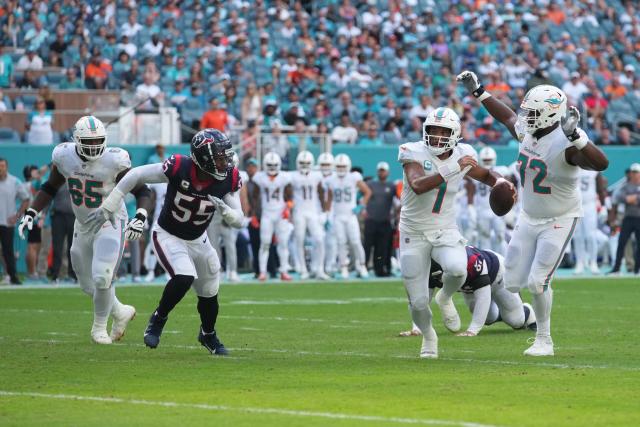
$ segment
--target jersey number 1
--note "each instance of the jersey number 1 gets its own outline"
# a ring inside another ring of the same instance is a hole
[[[525,184],[525,172],[527,168],[539,171],[532,181],[533,191],[539,194],[551,194],[551,186],[543,186],[542,183],[547,175],[547,165],[543,160],[536,158],[530,158],[521,152],[518,157],[519,173],[522,187],[524,188]]]

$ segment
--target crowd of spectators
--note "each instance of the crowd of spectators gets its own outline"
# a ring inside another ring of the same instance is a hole
[[[481,0],[389,0],[245,1],[157,0],[101,1],[9,0],[0,7],[0,88],[109,89],[128,91],[149,110],[169,104],[178,107],[183,122],[194,128],[204,125],[226,129],[236,125],[251,129],[256,125],[277,130],[290,126],[303,131],[328,133],[338,142],[371,146],[421,139],[421,120],[435,107],[448,104],[463,118],[463,138],[493,144],[512,144],[510,135],[456,85],[455,74],[465,69],[474,70],[492,93],[516,108],[527,89],[537,84],[552,83],[564,89],[570,100],[586,113],[583,125],[593,140],[602,144],[637,144],[640,130],[640,14],[635,0],[523,0],[496,2]],[[47,116],[39,112],[31,117],[30,135]],[[3,97],[0,109],[20,108]],[[61,67],[65,72],[42,72],[52,67]]]

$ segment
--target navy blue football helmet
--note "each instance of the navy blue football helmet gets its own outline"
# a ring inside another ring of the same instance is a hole
[[[224,133],[216,129],[208,128],[200,131],[192,138],[191,145],[191,158],[196,165],[202,170],[219,180],[225,180],[229,169],[233,167],[232,159],[234,154],[230,140]]]

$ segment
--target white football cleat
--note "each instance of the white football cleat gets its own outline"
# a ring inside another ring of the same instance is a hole
[[[364,279],[368,279],[369,277],[369,273],[366,267],[367,266],[362,265],[357,268],[360,278]]]
[[[439,291],[434,298],[440,309],[445,326],[449,331],[454,332],[458,332],[461,327],[461,323],[459,315],[451,298],[447,299],[442,291]]]
[[[590,270],[592,274],[597,275],[601,273],[599,268],[597,262],[593,261],[590,266]]]
[[[583,274],[584,270],[584,267],[582,263],[581,262],[577,262],[573,274],[575,275],[579,275]]]
[[[423,336],[422,344],[420,354],[420,358],[433,359],[438,358],[438,339],[435,330],[431,327],[427,334]]]
[[[522,353],[527,356],[554,356],[554,347],[553,342],[550,336],[536,336],[534,343],[526,350]]]
[[[107,332],[106,327],[98,327],[92,327],[91,334],[92,341],[97,344],[107,345],[112,344],[112,340]]]
[[[349,271],[347,267],[346,266],[341,268],[341,278],[344,279],[349,279]]]
[[[112,314],[113,320],[110,338],[112,342],[118,341],[124,336],[126,328],[129,322],[133,320],[136,315],[136,311],[134,306],[128,305],[122,305],[120,309],[117,314]]]
[[[227,273],[227,281],[232,282],[238,282],[240,281],[240,277],[239,277],[237,272],[235,271],[231,271]]]
[[[406,330],[408,331],[403,331],[398,334],[399,337],[407,337],[418,336],[422,335],[421,331],[420,330],[416,328],[417,329]]]
[[[304,280],[309,279],[310,275],[309,275],[308,271],[305,270],[300,273],[300,279]]]
[[[331,278],[331,277],[327,275],[324,271],[320,271],[316,273],[315,278],[318,280],[323,280],[323,281],[332,279]]]

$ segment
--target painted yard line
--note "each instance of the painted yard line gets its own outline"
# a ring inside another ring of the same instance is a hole
[[[21,392],[0,390],[0,396],[9,397],[24,397],[50,399],[82,401],[162,407],[197,409],[222,412],[233,412],[250,414],[279,415],[298,417],[364,421],[378,423],[455,426],[468,427],[497,427],[492,425],[464,421],[433,419],[390,417],[371,415],[363,415],[340,413],[262,407],[245,407],[207,404],[203,403],[187,403],[167,401],[159,401],[111,397],[89,396],[61,394],[54,394],[35,392]]]
[[[319,323],[333,323],[341,319],[323,319],[313,318],[293,317],[271,316],[249,316],[227,315],[221,315],[217,318],[236,320],[263,320],[286,321],[293,321]],[[30,309],[0,308],[0,314],[4,312],[11,313],[26,313],[49,314],[61,314],[65,313],[88,314],[93,314],[93,311],[83,310],[60,310],[38,309]],[[344,323],[354,324],[389,325],[407,325],[409,321],[372,321],[352,319],[350,320],[345,320]],[[199,315],[193,314],[181,314],[180,317],[194,317],[199,318]],[[147,316],[151,313],[138,312],[139,315]]]
[[[619,370],[636,372],[640,371],[640,367],[626,366],[593,365],[581,364],[574,365],[563,363],[535,362],[525,362],[501,360],[446,357],[439,357],[438,360],[471,363],[517,366],[528,366],[545,368],[564,369],[586,369]],[[379,355],[368,353],[346,351],[340,352],[323,352],[283,349],[259,349],[243,347],[237,348],[228,347],[232,351],[263,353],[288,354],[303,356],[336,357],[387,358],[417,360],[418,356],[406,355]],[[74,344],[77,342],[49,339],[20,339],[19,342],[38,342],[50,344]],[[163,344],[163,347],[188,350],[201,349],[201,346],[195,345],[183,345]],[[120,342],[112,344],[116,346],[145,347],[145,344]]]

